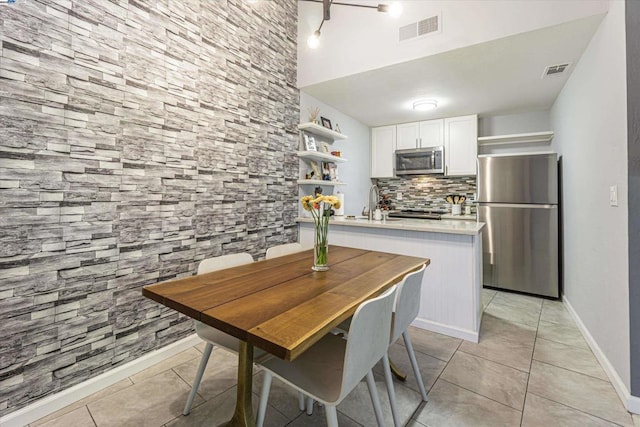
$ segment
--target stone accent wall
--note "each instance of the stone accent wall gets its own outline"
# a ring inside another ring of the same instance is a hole
[[[192,321],[141,296],[141,286],[193,274],[199,259],[247,250],[257,259],[264,256],[266,246],[297,240],[297,129],[300,96],[296,87],[296,39],[297,3],[289,0],[264,1],[252,4],[242,0],[17,0],[12,4],[0,4],[0,320],[0,417],[38,399],[81,382],[192,333]]]
[[[443,177],[435,175],[429,175],[406,179],[402,178],[392,179],[377,179],[377,185],[379,186],[381,195],[385,195],[392,200],[392,206],[396,209],[443,209],[450,210],[450,206],[445,200],[446,195],[451,194],[465,195],[468,200],[474,199],[476,191],[476,176],[460,177]],[[475,205],[467,202],[465,206],[469,205],[472,209],[472,214],[476,213]],[[403,196],[401,201],[397,200],[397,192],[401,192]]]

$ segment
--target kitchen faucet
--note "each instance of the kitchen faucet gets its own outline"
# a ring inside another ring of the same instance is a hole
[[[374,217],[374,212],[378,207],[379,200],[380,196],[379,189],[375,184],[371,186],[369,193],[369,206],[368,219],[373,221]]]

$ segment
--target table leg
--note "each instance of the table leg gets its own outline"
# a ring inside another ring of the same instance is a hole
[[[401,381],[406,381],[407,376],[406,374],[401,372],[391,359],[389,360],[391,371],[395,377]]]
[[[243,341],[239,341],[238,364],[238,373],[237,396],[235,411],[233,417],[226,425],[230,427],[255,427],[255,421],[252,406],[253,349],[253,346]]]

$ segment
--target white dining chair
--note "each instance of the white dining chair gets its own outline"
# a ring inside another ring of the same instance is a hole
[[[214,347],[217,346],[225,348],[236,353],[238,352],[239,344],[238,339],[232,336],[196,320],[195,327],[197,335],[206,342],[205,348],[196,374],[192,388],[183,412],[184,416],[189,414],[196,394],[202,379],[205,370]],[[248,253],[239,253],[235,254],[225,255],[207,259],[201,261],[198,267],[197,274],[202,274],[233,267],[251,263],[253,262],[253,257]],[[271,357],[271,355],[255,347],[254,352],[254,362],[259,363]]]
[[[408,331],[410,325],[418,315],[420,304],[422,282],[426,266],[426,264],[418,270],[408,274],[404,278],[397,286],[397,291],[390,335],[389,346],[393,345],[402,335],[409,358],[423,401],[428,401],[427,395]],[[385,382],[389,396],[390,403],[393,421],[396,427],[400,427],[399,415],[388,355],[385,355],[382,360]],[[352,318],[339,325],[336,329],[344,331],[350,338]]]
[[[388,346],[388,338],[391,326],[391,317],[396,289],[395,285],[383,294],[361,304],[354,314],[348,341],[334,334],[327,334],[293,361],[289,362],[276,358],[269,359],[262,365],[265,371],[256,426],[263,427],[270,389],[273,376],[277,377],[299,391],[324,404],[326,409],[327,425],[331,427],[338,426],[336,407],[357,385],[365,376],[378,426],[383,427],[384,423],[379,399],[372,370],[373,366],[386,354]]]
[[[283,244],[271,247],[267,249],[265,257],[266,259],[270,259],[291,254],[302,251],[303,249],[302,245],[297,242],[292,243]]]
[[[426,266],[425,264],[421,269],[406,275],[402,282],[398,286],[398,288],[394,310],[389,345],[394,344],[402,335],[409,358],[423,401],[428,401],[427,395],[408,331],[410,324],[414,321],[418,314],[420,305],[422,282]],[[391,409],[395,425],[400,427],[399,416],[388,357],[383,359],[383,368],[390,401]]]

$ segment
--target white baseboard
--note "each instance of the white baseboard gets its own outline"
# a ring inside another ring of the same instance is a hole
[[[631,395],[629,391],[615,369],[588,330],[567,298],[563,295],[563,302],[574,319],[579,329],[592,351],[604,370],[623,404],[630,413],[640,414],[640,398]]]
[[[479,331],[475,332],[446,325],[420,318],[416,318],[412,323],[413,326],[435,332],[476,343],[479,343]]]
[[[0,418],[0,427],[22,427],[103,389],[121,380],[140,372],[149,367],[200,343],[202,340],[194,333],[193,335],[149,353],[123,365],[53,395],[44,398]]]

